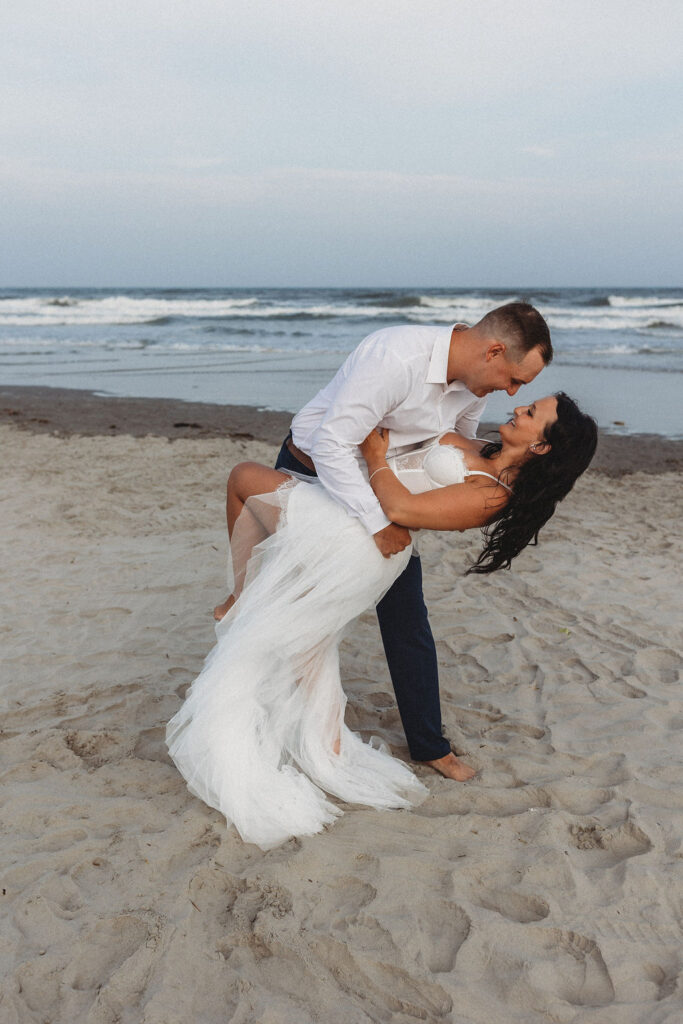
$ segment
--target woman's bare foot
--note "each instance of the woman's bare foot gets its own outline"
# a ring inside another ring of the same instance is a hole
[[[450,752],[439,759],[422,762],[433,768],[445,777],[462,782],[467,781],[476,775],[476,770],[462,762],[454,753]]]
[[[213,614],[215,621],[221,621],[234,604],[236,599],[233,595],[230,595],[225,602],[214,607]]]

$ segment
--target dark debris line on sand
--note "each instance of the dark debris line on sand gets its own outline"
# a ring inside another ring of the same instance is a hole
[[[150,435],[169,438],[190,437],[194,438],[221,437],[244,440],[258,440],[278,446],[289,429],[292,413],[259,410],[255,407],[186,402],[171,399],[101,396],[85,390],[41,387],[0,386],[0,423],[11,423],[35,433],[93,436],[124,434],[137,437]],[[652,474],[683,469],[683,441],[666,439],[655,435],[612,435],[601,431],[599,447],[592,468],[613,477],[639,471]],[[490,425],[482,424],[480,434],[484,434]]]
[[[24,387],[0,386],[0,422],[10,422],[36,433],[54,433],[61,435],[105,436],[118,433],[138,437],[150,435],[174,439],[180,437],[225,437],[279,444],[287,432],[292,418],[291,413],[261,411],[253,407],[184,402],[175,399],[131,398],[98,395],[84,390],[41,387]]]

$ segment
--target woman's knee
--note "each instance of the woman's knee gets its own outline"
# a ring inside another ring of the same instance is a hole
[[[228,479],[228,496],[233,496],[244,501],[252,495],[271,491],[281,484],[284,478],[281,473],[255,462],[243,462],[237,464],[232,470]]]
[[[233,467],[229,475],[227,483],[227,488],[228,496],[233,496],[237,498],[242,498],[248,494],[248,488],[250,475],[250,467],[254,467],[255,463],[243,462]]]

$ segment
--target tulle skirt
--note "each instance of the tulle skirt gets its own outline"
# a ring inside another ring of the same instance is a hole
[[[217,643],[167,729],[168,750],[192,793],[233,822],[243,839],[268,850],[294,836],[313,834],[332,822],[342,812],[327,794],[348,802],[379,808],[405,808],[421,802],[428,792],[406,765],[392,757],[385,745],[373,738],[368,744],[344,725],[345,698],[339,675],[339,644],[345,627],[359,614],[377,602],[407,565],[410,548],[386,560],[358,520],[348,515],[317,483],[289,482],[273,494],[249,500],[278,506],[274,532],[253,549],[239,601],[217,627]]]

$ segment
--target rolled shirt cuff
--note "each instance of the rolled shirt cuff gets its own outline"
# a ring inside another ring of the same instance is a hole
[[[369,533],[373,535],[379,532],[392,523],[380,508],[368,513],[359,515],[360,520]]]

